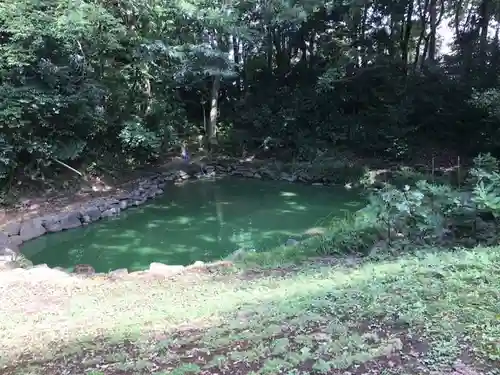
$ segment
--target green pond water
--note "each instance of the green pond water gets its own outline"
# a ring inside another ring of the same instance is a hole
[[[187,265],[197,261],[214,261],[225,257],[239,248],[267,250],[285,243],[289,239],[300,239],[324,229],[334,217],[345,217],[347,213],[355,211],[363,205],[363,201],[357,193],[341,187],[311,186],[283,182],[236,179],[222,179],[215,181],[197,181],[178,186],[166,186],[164,195],[142,206],[124,211],[116,218],[102,220],[89,226],[47,235],[24,244],[22,248],[23,254],[35,264],[45,263],[52,267],[56,266],[70,269],[77,264],[90,264],[99,272],[107,272],[114,269],[126,268],[130,271],[147,269],[152,261],[173,265]]]

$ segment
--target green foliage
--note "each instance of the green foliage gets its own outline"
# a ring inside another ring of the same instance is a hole
[[[366,208],[374,214],[377,220],[381,221],[386,229],[388,242],[392,242],[393,230],[401,237],[411,242],[423,244],[424,241],[434,241],[443,238],[448,232],[449,219],[453,216],[454,211],[457,207],[458,194],[449,187],[430,184],[425,181],[419,181],[413,189],[408,185],[401,189],[387,187],[370,196],[370,205]]]
[[[487,154],[476,157],[470,173],[471,177],[465,191],[447,184],[439,184],[421,180],[412,185],[406,185],[400,188],[387,183],[381,188],[373,189],[368,197],[368,204],[353,216],[347,219],[333,223],[330,231],[315,247],[318,252],[327,254],[352,252],[363,253],[370,252],[381,246],[383,250],[403,250],[410,248],[431,246],[436,247],[475,246],[483,243],[488,245],[497,244],[500,240],[496,229],[497,219],[500,214],[500,176],[498,172],[498,160]]]
[[[481,92],[481,91],[474,90],[470,101],[472,105],[483,110],[487,112],[488,116],[490,116],[492,120],[500,120],[500,90],[495,88],[491,88]]]
[[[240,154],[244,151],[302,161],[315,159],[319,150],[346,148],[364,156],[396,160],[408,159],[417,154],[425,158],[422,148],[457,149],[465,156],[482,152],[498,152],[500,120],[498,113],[500,50],[497,36],[491,31],[499,16],[492,6],[471,6],[466,20],[456,0],[445,0],[442,7],[425,9],[417,2],[324,3],[316,0],[288,3],[280,1],[160,1],[128,0],[117,3],[89,0],[70,3],[60,0],[39,3],[28,0],[14,0],[0,4],[0,180],[13,182],[22,175],[45,179],[55,173],[54,159],[78,165],[88,165],[100,161],[104,152],[141,163],[160,156],[188,138],[219,134],[224,152]],[[442,54],[432,42],[435,31],[428,23],[433,10],[437,19],[454,19],[454,47],[450,53]],[[484,20],[479,27],[475,22],[478,18]]]
[[[471,171],[471,182],[475,183],[473,189],[472,196],[472,200],[476,205],[477,209],[483,212],[488,212],[496,218],[500,217],[500,176],[498,164],[498,160],[493,157],[489,154],[480,155],[474,159],[474,167]]]
[[[320,252],[324,254],[330,254],[333,252],[342,254],[349,253],[356,253],[365,254],[369,248],[381,238],[380,234],[383,230],[381,223],[374,220],[370,217],[359,213],[353,217],[333,222],[330,232],[320,248]]]
[[[135,151],[139,149],[145,150],[151,153],[158,152],[161,146],[161,140],[158,134],[145,128],[140,119],[136,117],[128,121],[127,121],[120,132],[119,137],[121,139],[124,149],[128,151]]]

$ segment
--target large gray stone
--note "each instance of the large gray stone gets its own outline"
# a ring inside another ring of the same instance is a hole
[[[182,171],[177,171],[176,175],[175,177],[182,180],[186,180],[190,178],[190,175],[184,171],[180,170]]]
[[[137,199],[132,202],[132,205],[135,206],[139,206],[145,203],[146,201],[146,199],[142,198],[138,199]]]
[[[4,257],[5,256],[11,257],[12,256],[19,253],[19,249],[18,246],[13,243],[7,235],[7,234],[0,232],[0,256]]]
[[[10,222],[4,226],[3,231],[5,233],[9,236],[19,235],[20,231],[21,225],[19,222]]]
[[[260,175],[264,177],[272,180],[276,180],[277,178],[277,177],[276,173],[268,169],[264,168],[259,171]]]
[[[118,206],[120,202],[121,201],[115,198],[110,198],[106,200],[106,204],[110,207],[115,205]]]
[[[46,229],[42,226],[42,221],[39,217],[34,219],[31,219],[26,221],[21,224],[20,232],[20,236],[23,242],[40,237],[46,233]]]
[[[146,192],[146,198],[149,199],[153,199],[156,195],[156,187],[154,190],[150,190]]]
[[[202,261],[195,261],[194,263],[186,267],[186,268],[190,269],[197,268],[202,268],[206,266],[206,264]]]
[[[83,208],[80,212],[85,219],[89,218],[88,219],[88,222],[98,221],[101,217],[101,211],[98,207],[94,206],[88,206],[90,207]]]
[[[10,236],[9,239],[12,244],[16,246],[18,246],[22,244],[23,242],[22,238],[18,235],[14,235],[16,236]]]
[[[108,273],[108,276],[115,279],[124,278],[122,277],[128,276],[129,273],[127,269],[125,268],[120,269],[114,270]]]
[[[107,209],[108,210],[102,212],[102,217],[110,217],[118,215],[120,212],[120,208],[118,207],[114,207]]]
[[[9,236],[5,233],[4,232],[0,232],[0,244],[7,243],[9,243],[10,239],[9,241]]]
[[[101,199],[101,200],[94,202],[94,204],[93,205],[97,207],[101,212],[108,210],[111,206],[115,204],[119,204],[119,201],[115,199]]]
[[[283,171],[280,175],[280,180],[288,181],[289,182],[293,182],[297,181],[297,176],[288,174],[284,172]]]
[[[176,265],[168,265],[160,263],[154,262],[152,264],[151,262],[149,269],[149,273],[157,275],[167,276],[165,277],[172,276],[178,274],[182,272],[186,269],[184,266]]]
[[[52,233],[59,232],[63,230],[62,226],[60,222],[48,222],[44,224],[44,226],[47,231],[47,232]]]
[[[43,217],[41,221],[43,226],[47,231],[52,233],[70,229],[78,227],[82,225],[80,218],[82,217],[81,213],[77,211],[73,211],[75,212],[63,213],[56,215],[52,215]]]
[[[60,225],[62,229],[62,230],[66,230],[76,228],[82,226],[82,223],[80,219],[81,215],[79,212],[70,212],[70,213],[63,215],[65,216],[60,217]]]
[[[130,199],[131,194],[127,192],[124,192],[116,196],[116,199],[121,201],[125,201],[129,199]]]
[[[143,198],[143,192],[138,190],[134,190],[131,195],[131,200],[142,200]]]

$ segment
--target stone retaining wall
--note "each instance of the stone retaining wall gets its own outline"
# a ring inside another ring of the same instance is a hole
[[[163,194],[165,187],[169,184],[181,184],[191,179],[216,178],[227,176],[236,176],[259,179],[278,180],[316,184],[327,184],[332,182],[321,178],[312,178],[303,172],[291,173],[282,172],[278,164],[271,164],[263,166],[254,166],[250,162],[224,165],[223,161],[205,166],[203,168],[192,165],[187,165],[181,170],[165,172],[146,179],[140,180],[132,191],[112,197],[96,199],[73,211],[51,214],[33,218],[20,222],[11,222],[0,229],[0,271],[7,263],[13,264],[12,260],[20,254],[19,246],[25,242],[47,234],[75,228],[87,225],[105,218],[119,215],[121,211],[144,204],[147,201]],[[149,271],[154,273],[155,269],[162,268],[159,263],[152,263]],[[173,268],[180,266],[168,266],[171,273]]]

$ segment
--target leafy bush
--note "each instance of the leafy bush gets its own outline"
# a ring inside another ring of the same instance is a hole
[[[474,168],[470,171],[471,177],[469,182],[473,183],[472,200],[476,205],[479,211],[485,213],[490,213],[497,219],[500,215],[500,175],[497,160],[489,154],[484,155],[479,155],[474,161]]]
[[[499,238],[496,233],[497,219],[500,215],[500,176],[497,159],[486,153],[474,159],[474,166],[471,170],[466,190],[461,190],[450,185],[433,183],[422,179],[411,186],[409,184],[399,188],[388,183],[382,188],[371,191],[368,204],[351,218],[336,222],[328,236],[318,248],[320,253],[355,252],[367,253],[374,245],[401,250],[423,246],[451,247],[456,246],[473,246],[483,243],[490,245],[498,243]]]
[[[334,221],[328,234],[323,240],[319,251],[321,254],[344,253],[358,253],[365,254],[371,247],[375,243],[381,239],[382,226],[372,217],[363,215],[359,213],[347,219]]]
[[[146,157],[157,155],[161,146],[161,140],[157,134],[145,128],[140,118],[135,117],[131,120],[126,122],[119,135],[119,137],[123,145],[124,149],[130,152],[132,151],[140,155],[144,153]]]
[[[430,247],[439,248],[461,246],[475,246],[483,243],[489,245],[497,244],[499,239],[496,232],[496,219],[500,213],[500,175],[497,160],[490,155],[480,155],[475,159],[466,190],[461,190],[450,185],[433,183],[425,180],[418,181],[411,186],[407,185],[400,188],[387,184],[382,188],[370,191],[367,205],[348,218],[333,221],[326,234],[305,239],[299,245],[291,247],[283,246],[268,252],[251,254],[245,257],[244,263],[267,264],[275,264],[278,258],[283,263],[303,260],[312,255],[331,255],[353,253],[368,255],[377,250],[396,252]]]

